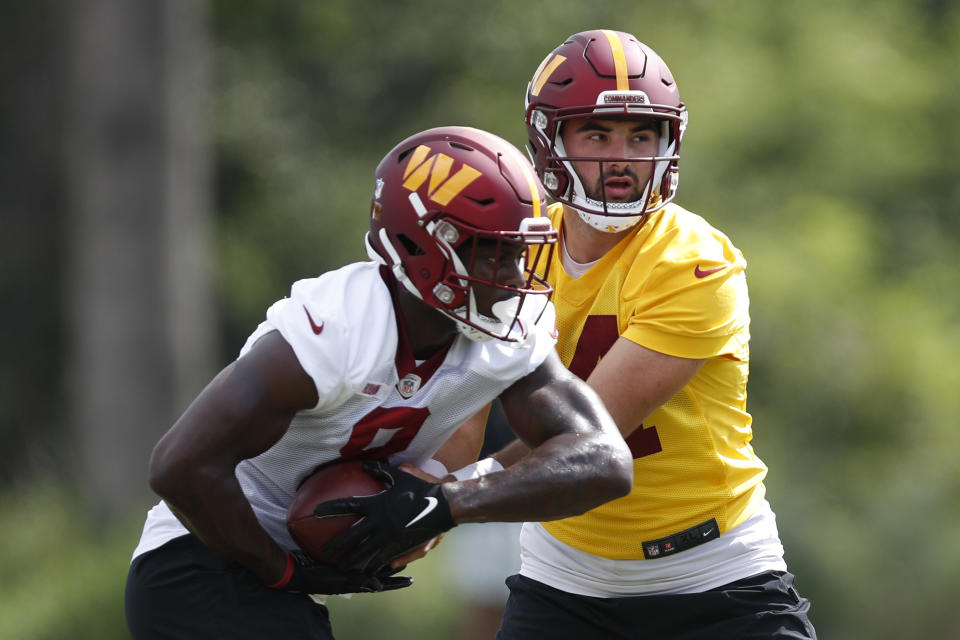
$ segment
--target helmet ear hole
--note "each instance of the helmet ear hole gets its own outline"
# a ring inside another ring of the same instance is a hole
[[[407,253],[407,255],[412,257],[425,255],[424,250],[405,234],[397,234],[397,238]]]

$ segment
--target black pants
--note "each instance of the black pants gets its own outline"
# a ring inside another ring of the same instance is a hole
[[[131,565],[126,583],[125,608],[127,622],[134,640],[175,639],[250,639],[281,638],[285,640],[333,640],[327,608],[316,603],[307,596],[270,589],[244,567],[210,550],[191,534],[173,539],[159,548],[137,557]]]
[[[603,639],[736,640],[778,638],[817,639],[808,617],[809,601],[799,596],[793,585],[793,574],[771,570],[703,593],[609,598],[586,597],[565,592],[517,574],[507,579],[510,594],[497,640],[562,640]]]

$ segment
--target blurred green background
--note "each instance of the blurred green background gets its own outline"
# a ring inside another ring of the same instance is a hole
[[[234,356],[269,304],[286,293],[291,282],[364,257],[362,240],[375,165],[401,138],[431,125],[464,124],[488,129],[523,146],[523,88],[542,58],[569,34],[594,27],[632,32],[667,59],[691,116],[681,155],[680,204],[704,216],[731,236],[747,257],[753,320],[751,399],[756,449],[771,468],[767,483],[787,556],[822,638],[960,638],[960,508],[960,266],[960,7],[951,0],[846,0],[772,3],[759,0],[448,2],[422,1],[151,2],[35,0],[0,8],[0,298],[3,302],[0,353],[0,639],[126,638],[121,605],[125,572],[151,497],[145,478],[150,448],[215,371]],[[453,638],[462,606],[444,571],[449,545],[410,568],[418,583],[407,591],[331,602],[338,638]]]

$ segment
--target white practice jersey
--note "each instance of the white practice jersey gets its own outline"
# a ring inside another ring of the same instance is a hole
[[[297,413],[285,435],[266,452],[238,464],[236,475],[261,525],[285,549],[297,548],[286,528],[286,511],[299,485],[317,466],[342,458],[386,458],[393,464],[422,465],[466,419],[476,413],[514,382],[535,370],[555,347],[555,315],[550,304],[535,326],[528,317],[528,339],[520,345],[493,340],[477,343],[459,335],[445,353],[421,363],[414,362],[404,342],[400,340],[392,297],[374,262],[352,264],[319,277],[295,282],[289,297],[276,302],[241,351],[240,358],[266,333],[277,330],[291,346],[304,370],[313,379],[320,400],[315,408]],[[134,557],[188,532],[162,501],[150,511]]]

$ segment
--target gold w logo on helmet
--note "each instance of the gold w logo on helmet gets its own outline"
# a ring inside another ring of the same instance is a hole
[[[481,175],[481,172],[470,166],[465,164],[454,174],[450,175],[453,162],[452,158],[442,153],[430,155],[431,149],[424,145],[419,145],[414,151],[404,170],[403,177],[403,187],[411,191],[417,191],[423,184],[429,175],[428,196],[430,200],[441,205],[446,205],[458,194],[472,182]]]

